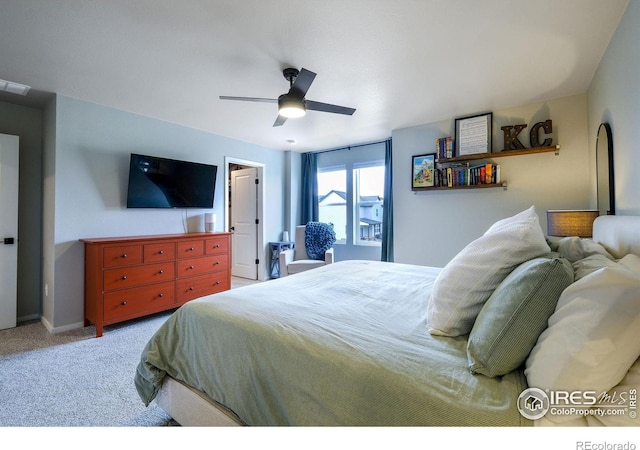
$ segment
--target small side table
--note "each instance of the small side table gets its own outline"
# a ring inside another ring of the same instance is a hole
[[[270,267],[271,269],[270,274],[271,278],[280,278],[279,256],[280,252],[286,249],[290,249],[294,248],[294,242],[288,241],[279,241],[277,242],[271,242],[269,243],[271,255]]]

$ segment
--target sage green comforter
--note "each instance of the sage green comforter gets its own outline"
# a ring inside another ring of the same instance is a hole
[[[233,411],[248,425],[357,426],[452,426],[531,425],[518,413],[517,397],[526,387],[525,375],[519,370],[497,379],[471,374],[468,368],[465,337],[454,338],[430,336],[426,326],[426,312],[432,285],[440,269],[401,264],[366,261],[343,261],[298,274],[221,293],[189,302],[175,312],[145,346],[135,376],[135,384],[141,398],[147,406],[154,398],[167,374],[194,387]]]

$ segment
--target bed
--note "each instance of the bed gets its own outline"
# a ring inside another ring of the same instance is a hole
[[[244,287],[191,301],[176,311],[146,344],[134,377],[137,390],[145,405],[155,401],[181,425],[324,426],[533,426],[541,423],[522,413],[522,394],[529,386],[527,374],[536,375],[536,362],[546,360],[545,345],[532,357],[566,287],[574,284],[573,265],[557,250],[567,250],[543,236],[533,208],[497,223],[443,268],[371,261],[343,261],[296,275]],[[579,261],[592,256],[593,246],[599,246],[611,265],[627,254],[640,255],[640,217],[606,217],[596,219],[593,241],[583,249],[574,241],[565,245]],[[529,308],[534,297],[536,320],[506,311],[510,318],[496,329],[495,308],[503,308],[504,296],[513,291],[514,277],[526,278],[536,271],[531,265],[544,267],[546,278],[524,294],[528,303],[519,302],[517,311]],[[534,235],[532,248],[497,263],[480,253],[501,251],[495,245],[513,246],[514,238],[519,244]],[[640,353],[640,349],[629,349],[609,389],[625,381]],[[484,299],[474,304],[458,300],[469,291]],[[461,268],[470,260],[476,263],[476,279]],[[433,295],[444,292],[455,300],[438,304]],[[466,328],[457,320],[461,313],[474,316]],[[504,264],[499,270],[488,269],[492,280],[487,280],[487,264]],[[538,331],[520,332],[538,320]],[[598,274],[595,262],[582,269]],[[525,218],[529,234],[524,240],[521,235]],[[522,347],[520,356],[514,356],[513,346]],[[567,266],[571,268],[571,280],[566,280]],[[452,328],[442,325],[454,317]],[[550,276],[564,281],[550,283]],[[489,352],[483,348],[491,341]],[[480,322],[492,324],[481,328]]]

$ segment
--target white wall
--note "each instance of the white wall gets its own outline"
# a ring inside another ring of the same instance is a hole
[[[50,212],[47,216],[48,224],[54,231],[54,259],[53,280],[45,275],[45,282],[49,284],[50,295],[43,300],[44,322],[57,331],[78,326],[83,320],[83,308],[84,245],[78,241],[82,238],[177,233],[204,231],[203,218],[204,210],[178,210],[126,209],[126,198],[130,152],[218,165],[218,173],[213,212],[218,214],[217,230],[222,231],[226,222],[223,197],[225,192],[224,167],[225,156],[258,162],[265,165],[266,199],[276,199],[265,208],[265,241],[277,240],[284,224],[284,152],[266,148],[157,120],[57,95],[55,107],[55,149],[46,149],[55,154],[45,157],[47,177],[56,180],[51,184],[45,179],[46,190],[54,189],[53,200],[50,192],[44,196]],[[50,273],[49,261],[45,259],[44,274]],[[268,253],[266,247],[260,257],[267,258]]]
[[[588,91],[589,140],[591,160],[595,162],[595,148],[597,132],[600,123],[606,122],[611,125],[613,137],[616,214],[625,215],[640,215],[640,177],[638,173],[640,166],[640,89],[638,85],[640,78],[640,0],[631,0],[623,17],[601,62]],[[596,179],[592,178],[592,191],[595,198]]]
[[[454,119],[393,131],[394,225],[395,262],[442,267],[468,243],[482,235],[493,222],[535,205],[542,227],[546,231],[546,211],[550,209],[577,209],[590,207],[590,174],[586,94],[572,96],[501,110],[493,111],[493,150],[498,151],[503,148],[503,135],[500,128],[505,125],[527,124],[528,128],[521,133],[521,142],[529,148],[529,130],[536,123],[551,119],[553,123],[553,144],[561,144],[559,156],[552,153],[498,158],[493,161],[501,165],[502,179],[508,181],[508,189],[488,189],[412,192],[411,187],[411,156],[434,152],[436,138],[454,136]],[[458,117],[486,112],[479,111],[462,114]]]

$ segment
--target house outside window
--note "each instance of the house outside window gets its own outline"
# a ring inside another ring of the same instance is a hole
[[[354,169],[354,189],[356,204],[354,210],[359,230],[358,242],[355,242],[356,245],[371,245],[380,246],[382,233],[384,170],[384,163],[377,162],[358,167]]]
[[[318,185],[319,221],[332,225],[336,236],[336,244],[346,244],[347,240],[347,205],[346,182],[346,169],[343,167],[336,167],[318,172]]]

